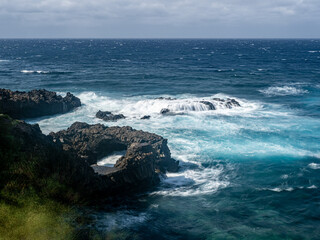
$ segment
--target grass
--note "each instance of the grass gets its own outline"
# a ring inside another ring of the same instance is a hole
[[[19,201],[14,204],[2,200],[0,203],[0,240],[11,240],[16,239],[31,240],[44,239],[42,240],[51,239],[74,239],[74,227],[67,221],[72,219],[72,212],[70,208],[66,206],[51,200],[45,200],[35,197],[30,197],[22,198],[21,195]]]

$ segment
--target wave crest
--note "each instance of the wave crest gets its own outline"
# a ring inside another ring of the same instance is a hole
[[[308,91],[300,88],[298,88],[291,86],[281,86],[276,87],[267,87],[269,88],[262,90],[258,90],[262,93],[268,96],[278,96],[295,95],[301,95],[307,93],[308,93]]]

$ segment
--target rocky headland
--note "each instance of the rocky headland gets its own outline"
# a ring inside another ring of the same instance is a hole
[[[66,202],[89,202],[102,201],[111,197],[130,194],[156,186],[159,182],[159,175],[168,172],[176,172],[180,163],[172,158],[167,144],[167,140],[156,134],[136,130],[129,127],[108,127],[101,124],[90,125],[82,122],[76,122],[67,129],[44,136],[37,124],[31,125],[21,120],[15,120],[14,118],[32,117],[66,112],[80,105],[80,100],[69,93],[63,98],[55,93],[44,90],[34,90],[28,93],[20,92],[13,92],[9,90],[1,90],[0,126],[1,130],[0,136],[1,140],[0,151],[1,158],[0,183],[1,189],[10,189],[14,186],[14,191],[18,191],[27,186],[51,197],[60,199]],[[126,151],[125,155],[119,159],[113,167],[99,166],[95,164],[101,159],[117,151],[122,151]]]

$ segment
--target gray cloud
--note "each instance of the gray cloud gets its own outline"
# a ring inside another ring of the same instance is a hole
[[[0,37],[320,37],[320,32],[315,30],[320,28],[320,0],[37,0],[0,0]]]

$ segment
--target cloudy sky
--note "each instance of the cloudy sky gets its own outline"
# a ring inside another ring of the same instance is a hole
[[[320,0],[0,0],[0,38],[40,37],[49,38],[58,38],[65,37],[74,38],[78,37],[95,38],[237,38],[261,38],[265,37],[274,38],[320,38]]]

